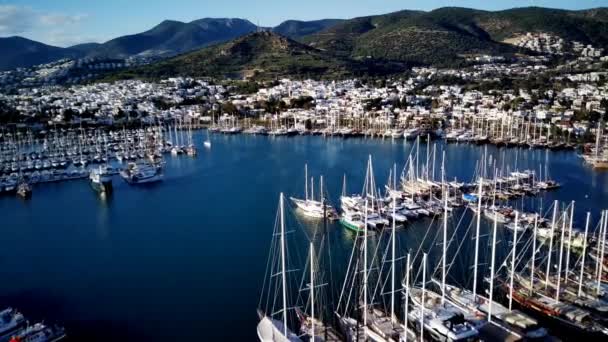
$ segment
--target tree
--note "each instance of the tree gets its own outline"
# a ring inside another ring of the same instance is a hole
[[[222,110],[224,113],[233,114],[237,114],[238,110],[237,108],[232,102],[228,101],[229,102],[224,102],[222,105]]]

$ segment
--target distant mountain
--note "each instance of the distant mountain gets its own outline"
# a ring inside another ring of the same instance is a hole
[[[252,33],[223,44],[211,46],[200,50],[115,75],[113,78],[161,78],[173,76],[214,77],[268,79],[286,76],[297,78],[343,77],[364,70],[363,66],[354,62],[336,57],[331,54],[319,50],[269,31]]]
[[[321,19],[323,20],[308,21],[288,20],[283,22],[277,26],[271,29],[272,31],[279,34],[290,38],[295,39],[299,38],[303,36],[310,35],[329,28],[335,25],[344,21],[340,19]]]
[[[98,43],[82,43],[84,44],[80,44],[69,47],[69,49],[79,51],[85,54],[87,54],[89,53],[100,46],[102,44]]]
[[[170,56],[201,48],[212,44],[226,41],[254,31],[258,28],[249,21],[242,19],[220,19],[206,18],[187,23],[167,20],[148,31],[142,33],[115,38],[93,49],[88,55],[94,57],[126,58],[133,56]]]
[[[64,49],[50,46],[16,37],[0,39],[0,68],[4,69],[47,62],[66,57],[100,57],[113,58],[142,57],[167,58],[226,42],[243,46],[273,46],[269,42],[262,44],[261,40],[280,41],[279,35],[290,38],[287,51],[267,53],[256,49],[250,51],[253,62],[243,59],[240,53],[234,63],[218,59],[222,66],[217,73],[208,67],[203,74],[221,74],[228,71],[246,70],[250,65],[269,74],[283,74],[312,72],[311,66],[352,67],[354,73],[364,72],[361,66],[369,68],[366,72],[377,73],[379,65],[381,71],[394,70],[394,66],[415,65],[459,66],[469,54],[495,54],[506,55],[531,52],[509,44],[512,39],[528,32],[545,32],[559,36],[568,41],[574,40],[608,50],[608,7],[574,11],[533,7],[519,8],[495,12],[453,7],[446,7],[427,12],[406,10],[387,14],[362,17],[347,20],[331,19],[312,21],[288,20],[273,28],[260,28],[245,19],[206,18],[187,23],[167,20],[145,32],[116,38],[102,44],[83,44]],[[200,58],[182,60],[200,65],[202,60],[214,60],[213,56],[207,56],[204,51],[226,51],[219,48],[195,52]],[[259,64],[272,62],[266,57],[276,53],[280,59],[278,65],[292,68],[281,73],[272,65]],[[270,31],[274,34],[249,34],[260,30]],[[187,70],[188,66],[175,68],[179,71]],[[296,64],[309,62],[314,58],[313,64]],[[247,37],[245,42],[237,38]],[[295,63],[288,63],[290,57]]]
[[[530,7],[493,12],[462,8],[447,7],[428,12],[403,11],[382,15],[356,18],[339,23],[327,29],[302,38],[308,45],[329,51],[333,51],[341,56],[358,59],[365,58],[383,59],[424,64],[451,65],[461,60],[459,56],[475,53],[505,54],[517,51],[514,47],[503,43],[504,40],[526,32],[545,32],[558,35],[567,40],[575,40],[603,47],[608,46],[608,26],[605,21],[607,17],[605,9],[599,9],[583,11],[569,11]]]
[[[0,38],[0,64],[0,70],[8,70],[20,67],[28,67],[33,65],[42,64],[65,58],[75,58],[81,55],[79,51],[71,49],[62,48],[48,45],[20,37],[9,37],[7,38]]]

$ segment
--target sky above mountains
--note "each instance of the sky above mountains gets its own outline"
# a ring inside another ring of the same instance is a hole
[[[535,1],[523,0],[494,0],[490,1],[478,0],[451,1],[439,0],[309,0],[305,1],[265,0],[226,0],[220,1],[198,0],[106,0],[102,1],[58,0],[47,1],[35,0],[0,0],[0,37],[21,36],[48,44],[63,47],[86,42],[103,42],[119,36],[141,32],[151,28],[166,19],[177,20],[186,22],[206,17],[244,18],[262,26],[275,26],[287,19],[310,20],[329,18],[347,18],[386,13],[403,9],[430,10],[446,6],[453,6],[492,10],[531,6],[571,9],[582,9],[608,6],[608,0],[555,0],[551,1],[539,0]]]

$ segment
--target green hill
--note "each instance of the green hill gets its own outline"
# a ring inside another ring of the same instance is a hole
[[[323,20],[308,21],[288,20],[283,22],[277,26],[272,29],[272,31],[279,34],[289,38],[296,39],[308,35],[313,34],[331,27],[343,21],[344,20],[338,19],[321,19]]]
[[[312,46],[356,59],[367,58],[376,58],[424,64],[451,65],[461,60],[460,55],[476,53],[503,54],[513,53],[518,50],[513,47],[503,43],[504,40],[526,32],[546,32],[561,36],[567,40],[575,40],[601,47],[608,47],[608,26],[605,21],[608,17],[606,9],[598,9],[582,11],[570,11],[531,7],[492,12],[463,8],[447,7],[428,12],[412,11],[404,11],[375,16],[356,18],[339,23],[323,31],[302,38],[303,41]]]
[[[366,71],[366,66],[349,60],[339,58],[322,51],[271,32],[264,31],[252,33],[227,43],[209,47],[150,65],[114,75],[112,78],[142,77],[147,78],[159,78],[175,76],[246,78],[265,79],[287,76],[297,78],[319,77],[340,78]]]

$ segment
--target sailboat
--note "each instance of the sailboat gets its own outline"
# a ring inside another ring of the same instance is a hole
[[[309,244],[309,256],[308,265],[309,269],[308,278],[308,282],[300,291],[309,291],[308,304],[308,311],[297,306],[295,310],[300,322],[300,333],[308,338],[309,341],[336,342],[344,341],[343,337],[339,332],[326,322],[323,310],[318,311],[317,308],[322,308],[323,303],[318,304],[323,297],[323,292],[319,290],[328,284],[331,288],[332,284],[323,281],[322,275],[319,271],[319,258],[315,252],[314,235]],[[323,233],[327,232],[327,219],[323,220]],[[323,238],[320,243],[321,247],[326,240]],[[304,284],[306,280],[304,278],[301,283]]]
[[[204,144],[205,149],[206,148],[211,148],[211,143],[209,134],[209,130],[207,130],[207,137],[203,144]]]
[[[445,296],[456,305],[483,317],[485,316],[488,322],[493,324],[499,327],[506,332],[519,338],[534,339],[544,338],[548,335],[547,330],[539,325],[537,321],[524,313],[516,310],[512,310],[511,304],[508,308],[493,300],[493,286],[495,267],[496,232],[499,221],[497,217],[494,217],[494,224],[492,242],[492,252],[490,272],[489,299],[479,294],[474,293],[467,289],[460,288],[449,284],[445,284]],[[516,249],[517,234],[518,230],[514,229],[514,240],[511,260],[514,261]],[[515,226],[519,224],[519,213],[516,212]]]
[[[267,273],[268,278],[264,285],[262,297],[266,297],[267,308],[258,308],[258,312],[259,322],[257,326],[257,333],[258,337],[261,342],[298,342],[302,341],[296,334],[291,331],[288,325],[288,314],[291,309],[288,302],[287,275],[289,271],[287,268],[285,220],[284,209],[284,196],[281,192],[279,203],[278,224],[275,224],[270,259],[268,264]],[[280,281],[275,281],[276,276],[280,276]],[[278,256],[271,253],[278,250]],[[277,308],[273,307],[276,304],[281,306]],[[281,294],[280,298],[276,298],[280,292]],[[260,303],[265,302],[260,299]],[[264,290],[268,290],[265,294]]]
[[[409,312],[407,317],[417,329],[420,335],[420,340],[424,340],[424,333],[428,332],[433,339],[439,341],[449,341],[453,342],[474,340],[479,334],[476,328],[466,320],[461,310],[448,301],[442,300],[442,296],[426,289],[426,272],[427,254],[424,252],[422,261],[423,275],[422,286],[409,288],[408,293],[414,306]]]
[[[309,199],[308,184],[308,169],[306,163],[305,168],[305,198],[301,199],[290,197],[290,199],[297,207],[299,212],[308,217],[317,219],[326,217],[333,218],[337,216],[333,208],[325,203],[326,201],[323,191],[323,178],[321,175],[320,190],[320,201],[314,199],[314,179],[311,177],[311,193]]]

